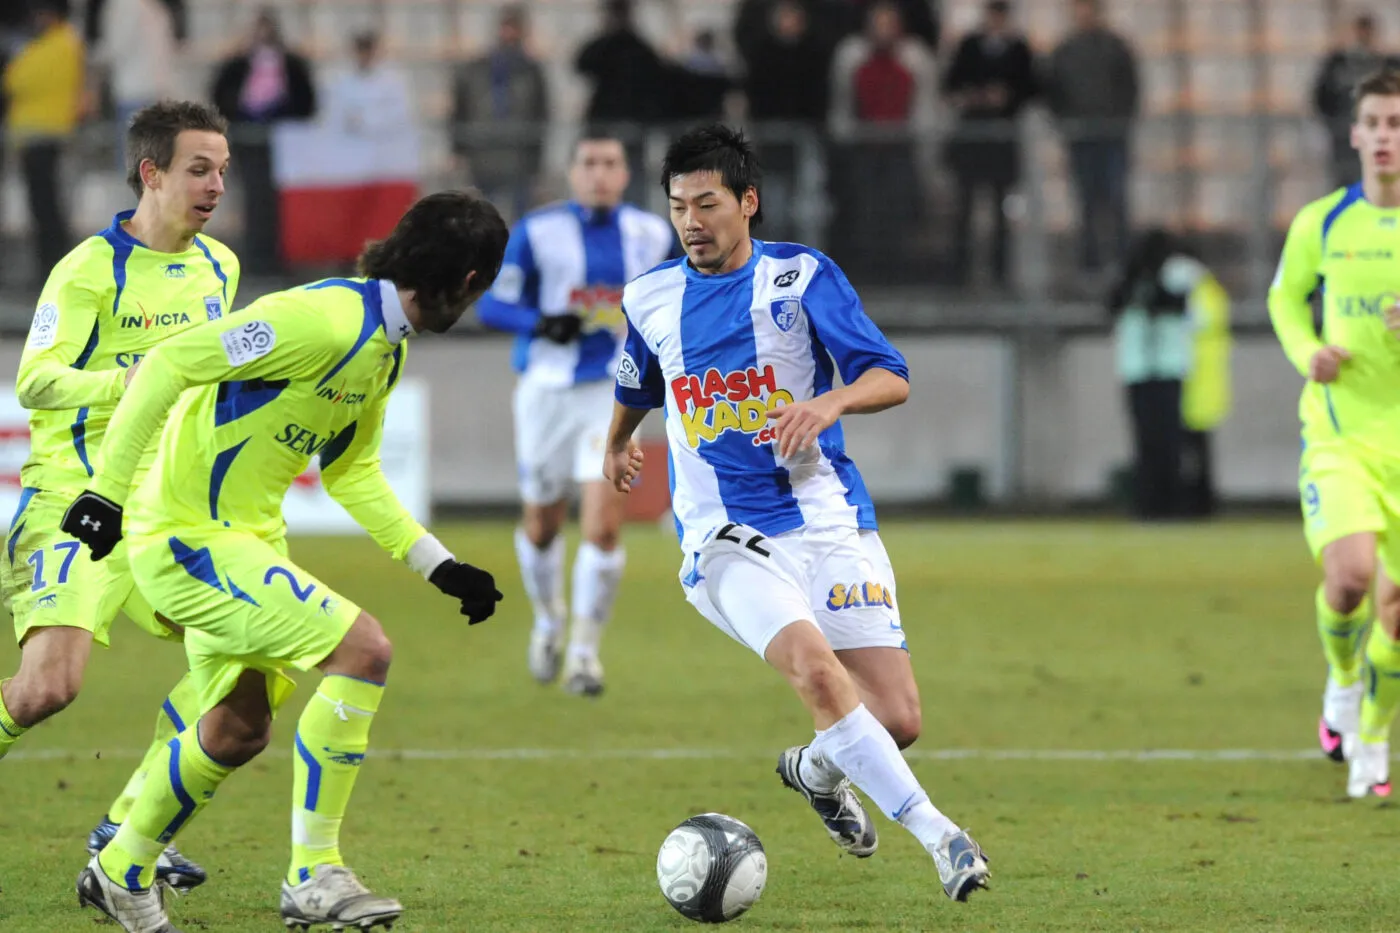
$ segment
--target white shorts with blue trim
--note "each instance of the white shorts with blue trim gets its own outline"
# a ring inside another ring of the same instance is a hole
[[[517,384],[514,395],[515,446],[521,496],[527,504],[546,505],[565,499],[573,484],[605,481],[603,466],[606,439],[613,412],[614,383],[609,379],[561,387],[542,386],[525,378]]]
[[[834,650],[880,647],[907,649],[890,561],[877,531],[849,528],[799,529],[768,538],[747,525],[728,523],[711,531],[699,552],[688,555],[679,574],[688,601],[716,627],[763,657],[770,642],[786,625],[805,620],[816,624]]]

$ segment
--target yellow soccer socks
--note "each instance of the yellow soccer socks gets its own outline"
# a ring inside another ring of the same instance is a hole
[[[1366,690],[1362,702],[1360,724],[1361,741],[1369,743],[1388,742],[1390,728],[1400,703],[1400,644],[1376,624],[1371,632],[1366,651]]]
[[[28,730],[16,723],[4,704],[3,695],[3,689],[8,680],[0,683],[0,759],[4,758],[15,742]]]
[[[154,880],[157,856],[174,838],[212,799],[217,789],[234,769],[216,762],[205,753],[199,741],[196,722],[172,739],[153,761],[139,795],[113,841],[99,854],[100,864],[108,877],[132,890],[148,889]]]
[[[309,880],[316,865],[344,865],[339,846],[340,829],[358,773],[368,746],[371,723],[385,689],[382,685],[346,676],[327,675],[300,717],[295,738],[292,826],[292,859],[286,880],[293,886]]]
[[[1317,625],[1332,681],[1339,686],[1347,686],[1356,682],[1361,676],[1361,645],[1371,616],[1372,606],[1369,595],[1351,614],[1341,614],[1328,605],[1324,593],[1324,587],[1320,585],[1316,592]]]
[[[198,692],[191,682],[190,675],[186,673],[165,700],[157,717],[155,736],[151,746],[119,796],[109,808],[108,819],[119,824],[125,821],[140,792],[149,771],[156,759],[160,757],[171,739],[186,730],[186,723],[196,721],[200,716]]]

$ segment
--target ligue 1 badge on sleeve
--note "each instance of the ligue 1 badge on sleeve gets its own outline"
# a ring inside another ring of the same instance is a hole
[[[221,296],[208,296],[204,298],[204,303],[207,319],[211,321],[221,318],[223,312]]]
[[[787,298],[771,302],[770,311],[774,322],[778,329],[785,333],[789,332],[796,322],[801,312],[801,304],[799,300],[794,298]]]

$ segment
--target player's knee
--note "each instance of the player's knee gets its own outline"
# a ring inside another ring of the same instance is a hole
[[[528,541],[536,548],[542,550],[550,546],[561,531],[562,521],[556,517],[556,508],[552,506],[527,506],[522,519],[522,528]]]
[[[251,761],[264,751],[270,742],[272,731],[272,718],[269,712],[266,716],[232,716],[220,718],[216,723],[209,719],[202,723],[199,732],[199,740],[205,753],[218,762],[228,767],[239,767]]]
[[[1345,614],[1353,613],[1365,600],[1371,588],[1371,574],[1368,568],[1358,565],[1348,564],[1333,569],[1326,582],[1326,598],[1329,605],[1334,611]]]
[[[921,733],[922,717],[921,710],[918,704],[914,702],[901,704],[885,713],[881,718],[884,726],[900,749],[908,748],[916,742]]]
[[[621,537],[619,527],[603,526],[593,530],[588,536],[588,541],[602,552],[611,552],[619,546]]]
[[[81,688],[81,675],[59,673],[51,679],[33,685],[26,693],[27,703],[20,704],[24,712],[14,714],[29,721],[25,725],[34,725],[66,709],[77,697]]]

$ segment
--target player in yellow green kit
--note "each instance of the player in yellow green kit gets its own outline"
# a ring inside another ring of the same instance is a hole
[[[1388,734],[1400,700],[1400,417],[1400,341],[1387,330],[1385,316],[1400,289],[1400,72],[1391,70],[1369,77],[1357,86],[1352,141],[1361,158],[1363,181],[1303,207],[1291,226],[1269,298],[1270,316],[1288,359],[1308,379],[1300,400],[1303,446],[1300,468],[1300,489],[1307,539],[1324,572],[1316,598],[1317,622],[1329,669],[1319,733],[1324,752],[1349,764],[1347,791],[1351,797],[1389,796]],[[1321,335],[1314,328],[1308,296],[1320,285],[1324,297]],[[1374,583],[1376,622],[1366,639]]]
[[[504,255],[508,229],[493,206],[469,193],[449,192],[425,197],[411,208],[385,242],[369,247],[360,262],[365,279],[333,279],[261,298],[233,319],[182,333],[149,354],[115,414],[94,477],[68,511],[62,526],[103,558],[121,539],[124,501],[132,572],[155,610],[185,622],[187,655],[204,713],[170,742],[113,842],[89,863],[77,882],[81,901],[100,908],[131,933],[172,933],[153,879],[153,859],[204,806],[224,779],[266,747],[272,718],[292,686],[284,671],[319,668],[325,676],[296,726],[292,858],[282,891],[281,914],[289,927],[325,923],[362,929],[393,922],[403,910],[396,900],[371,894],[342,863],[338,832],[387,679],[391,648],[379,622],[289,559],[280,504],[292,482],[318,454],[325,488],[383,548],[459,600],[473,624],[491,615],[500,596],[489,573],[458,561],[400,506],[381,469],[379,449],[386,399],[403,372],[407,337],[422,330],[446,331],[493,282]],[[169,416],[150,475],[128,499],[132,476],[168,410]]]
[[[41,295],[19,367],[17,390],[20,403],[30,410],[31,453],[23,468],[20,504],[7,532],[0,584],[22,651],[18,673],[0,686],[0,759],[28,729],[69,705],[78,693],[93,642],[107,646],[112,622],[121,610],[140,627],[166,639],[180,640],[179,628],[157,618],[133,586],[124,548],[102,565],[75,559],[80,544],[58,527],[69,501],[88,484],[112,414],[141,358],[167,337],[228,313],[238,282],[238,263],[227,247],[200,234],[223,194],[223,175],[229,160],[224,119],[204,104],[164,102],[138,112],[128,132],[129,183],[139,199],[137,209],[117,215],[110,227],[80,244],[54,268]],[[104,846],[126,814],[151,760],[198,710],[192,690],[182,681],[162,707],[153,748],[88,842],[91,852]],[[172,849],[161,856],[160,879],[181,891],[205,881],[204,871]],[[149,457],[138,464],[137,476],[149,466]]]

